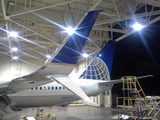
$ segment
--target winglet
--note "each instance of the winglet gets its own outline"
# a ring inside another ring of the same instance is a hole
[[[50,62],[57,63],[72,64],[76,64],[87,40],[91,30],[95,22],[98,15],[102,10],[96,10],[92,11],[88,12],[88,13],[83,20],[76,29],[74,33],[70,36],[68,40],[67,40],[63,43],[62,47],[58,48],[58,50],[53,54],[52,58],[47,60],[46,63]]]

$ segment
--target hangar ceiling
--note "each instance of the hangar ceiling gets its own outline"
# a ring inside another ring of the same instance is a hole
[[[1,0],[0,3],[1,4],[0,11],[0,60],[11,59],[15,55],[19,56],[20,60],[34,60],[45,61],[46,59],[45,54],[52,54],[55,49],[60,46],[65,39],[68,35],[62,27],[70,26],[74,27],[79,24],[87,12],[91,10],[98,10],[96,9],[104,10],[98,17],[89,37],[90,39],[85,46],[84,51],[91,55],[95,55],[105,44],[108,40],[112,40],[119,41],[128,36],[132,34],[136,31],[130,27],[134,21],[138,21],[142,23],[146,26],[152,24],[160,19],[160,10],[158,9],[160,6],[160,0]],[[13,31],[18,32],[19,37],[15,38],[11,37],[8,37],[8,32]],[[12,52],[10,49],[13,47],[17,47],[20,49],[16,52]]]

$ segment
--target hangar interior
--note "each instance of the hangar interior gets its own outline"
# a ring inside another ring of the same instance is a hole
[[[160,0],[1,0],[0,3],[1,4],[0,11],[0,76],[14,78],[29,74],[41,67],[44,63],[46,59],[46,55],[52,55],[55,50],[64,42],[69,35],[65,30],[68,26],[76,27],[82,20],[88,11],[95,10],[104,10],[98,17],[90,34],[89,39],[86,44],[83,52],[89,54],[90,58],[85,58],[81,57],[78,62],[75,69],[73,78],[78,76],[87,66],[90,60],[97,55],[97,54],[105,45],[109,41],[120,41],[137,31],[131,27],[134,22],[138,22],[142,24],[146,27],[160,20],[159,14]],[[107,104],[103,102],[108,98],[101,98],[104,96],[102,95],[97,98],[91,98],[96,102],[100,104]],[[10,36],[10,32],[14,31],[18,33],[18,37],[15,38]],[[16,51],[11,49],[15,47],[19,49]],[[16,55],[19,59],[13,59]],[[110,105],[112,103],[106,103]]]

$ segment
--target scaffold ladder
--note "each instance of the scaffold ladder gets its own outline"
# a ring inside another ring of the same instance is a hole
[[[22,63],[19,61],[18,61],[14,64],[16,64],[15,73],[16,78],[17,77],[20,77],[21,75]]]
[[[134,98],[132,97],[141,98],[145,98],[146,97],[144,92],[140,84],[135,76],[125,76],[121,78],[123,82],[123,86],[122,90],[127,92],[128,95],[127,96],[127,97],[131,97]],[[124,96],[126,96],[126,95],[124,93]]]
[[[158,115],[160,111],[160,100],[153,106],[153,108],[150,109],[150,111],[148,112],[148,118],[150,118],[150,117],[154,117],[154,119],[156,120],[156,118]],[[157,101],[157,99],[155,99]],[[153,99],[152,102],[153,102]],[[152,113],[153,113],[153,116]],[[153,112],[154,112],[154,113]]]

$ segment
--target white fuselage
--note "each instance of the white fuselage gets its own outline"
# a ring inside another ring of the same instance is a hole
[[[60,84],[56,82],[52,82],[52,83],[47,84],[33,88],[32,89],[16,93],[17,94],[11,94],[7,95],[12,99],[12,104],[9,106],[20,107],[30,107],[47,106],[51,106],[60,104],[65,103],[71,102],[76,100],[80,100],[80,98],[67,89],[65,88]],[[94,80],[88,80],[80,79],[74,82],[89,96],[94,96],[99,94],[104,91],[108,90],[112,88],[112,85],[106,86],[101,86],[97,83],[104,81]]]

